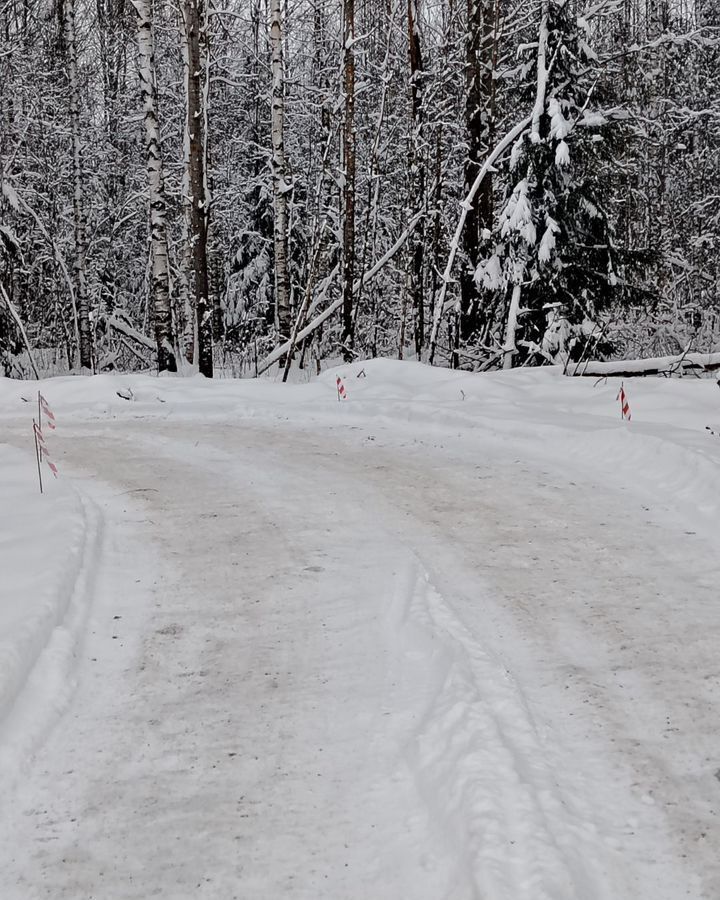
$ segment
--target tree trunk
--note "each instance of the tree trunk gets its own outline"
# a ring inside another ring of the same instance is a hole
[[[80,89],[78,79],[74,0],[64,0],[64,32],[68,58],[68,74],[73,155],[73,173],[74,185],[73,202],[75,253],[73,266],[78,324],[79,340],[79,360],[81,368],[92,371],[93,367],[92,350],[92,340],[89,315],[89,305],[86,272],[86,255],[87,249],[85,207],[84,203],[80,111]]]
[[[163,167],[157,111],[157,95],[155,71],[152,11],[151,0],[133,0],[138,17],[138,65],[144,115],[146,162],[149,198],[152,276],[151,290],[155,324],[158,370],[176,372],[177,368],[174,346],[170,297],[167,235]]]
[[[423,153],[423,67],[418,20],[417,0],[408,0],[408,13],[407,17],[409,62],[410,68],[410,104],[411,124],[409,163],[410,195],[410,215],[425,208],[426,171]],[[425,227],[423,221],[411,241],[410,282],[414,315],[414,332],[416,356],[419,361],[423,350],[425,333],[424,287],[423,277],[424,261]]]
[[[271,0],[270,12],[271,16],[270,37],[272,59],[271,141],[272,147],[271,167],[273,186],[274,224],[274,271],[275,293],[275,318],[279,345],[290,336],[291,327],[290,288],[287,263],[288,247],[288,200],[292,187],[288,182],[284,143],[284,92],[282,6],[282,0]]]
[[[494,87],[493,82],[495,27],[494,0],[467,0],[466,69],[466,103],[465,110],[468,151],[464,175],[464,191],[468,192],[492,144]],[[463,249],[466,261],[460,280],[461,292],[460,339],[469,339],[480,327],[482,319],[474,274],[478,264],[483,230],[492,228],[493,206],[493,180],[490,171],[480,187],[477,198],[468,214],[463,235]]]
[[[184,0],[182,9],[187,50],[186,71],[186,138],[188,146],[186,182],[187,192],[184,198],[190,270],[188,279],[192,304],[194,308],[196,335],[194,359],[200,373],[208,377],[213,377],[212,324],[212,310],[209,303],[209,287],[207,254],[209,209],[205,170],[205,106],[203,88],[203,65],[200,42],[207,36],[203,0]]]
[[[343,325],[342,340],[344,357],[347,361],[351,360],[354,341],[353,301],[354,291],[355,245],[355,124],[354,120],[355,98],[354,29],[355,8],[353,0],[344,0],[344,77],[345,111],[343,126],[343,160],[344,176],[342,193],[343,197],[343,267],[342,284],[343,306]]]

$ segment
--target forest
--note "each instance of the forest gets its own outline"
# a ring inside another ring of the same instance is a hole
[[[720,352],[720,2],[714,0],[127,0],[0,0],[0,372],[10,377],[119,370],[186,372],[247,377],[301,367],[320,372],[323,360],[394,357],[471,370]]]

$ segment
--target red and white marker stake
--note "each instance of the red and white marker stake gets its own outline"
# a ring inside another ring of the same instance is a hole
[[[50,458],[42,431],[38,425],[33,419],[33,430],[35,442],[40,492],[43,493],[43,488],[41,462],[44,458],[54,477],[58,478],[58,472],[57,468]]]
[[[621,418],[627,421],[631,421],[631,414],[628,400],[624,390],[624,386],[622,383],[616,399],[620,400]]]
[[[338,401],[345,400],[349,399],[343,382],[339,374],[336,378],[336,385],[338,397]]]
[[[37,422],[40,429],[43,427],[43,415],[50,430],[55,430],[56,427],[54,415],[46,399],[38,390],[38,417]],[[36,451],[38,455],[39,462],[42,462],[43,454],[45,451],[44,444],[38,444],[36,440]],[[40,489],[42,494],[42,483]]]
[[[36,439],[38,446],[46,460],[48,466],[55,477],[58,477],[58,472],[57,468],[50,458],[42,431],[38,425],[34,423],[34,430]]]
[[[56,426],[55,417],[49,406],[47,400],[38,391],[38,413],[39,411],[38,421],[41,429],[43,425],[42,413],[45,417],[46,423],[51,430],[55,430]]]

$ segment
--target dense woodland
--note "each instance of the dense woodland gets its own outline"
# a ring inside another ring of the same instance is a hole
[[[720,349],[720,0],[176,0],[0,0],[0,372],[14,376],[112,368],[254,375],[272,365],[317,367],[323,359],[391,355],[475,370],[556,362]]]

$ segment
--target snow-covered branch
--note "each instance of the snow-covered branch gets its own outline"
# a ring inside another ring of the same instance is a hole
[[[634,375],[687,374],[720,370],[720,351],[711,353],[685,353],[675,356],[658,357],[644,359],[611,361],[607,362],[593,361],[569,364],[566,369],[566,374],[573,376],[616,377],[629,377]]]
[[[316,317],[304,328],[296,334],[294,342],[289,340],[273,350],[267,357],[259,363],[257,371],[258,376],[266,371],[289,351],[293,343],[297,344],[311,334],[337,311],[342,307],[343,299],[342,294],[326,309]],[[424,216],[423,212],[414,217],[396,241],[376,263],[353,284],[353,291],[359,290],[361,282],[364,286],[375,277],[396,254],[406,242]]]

